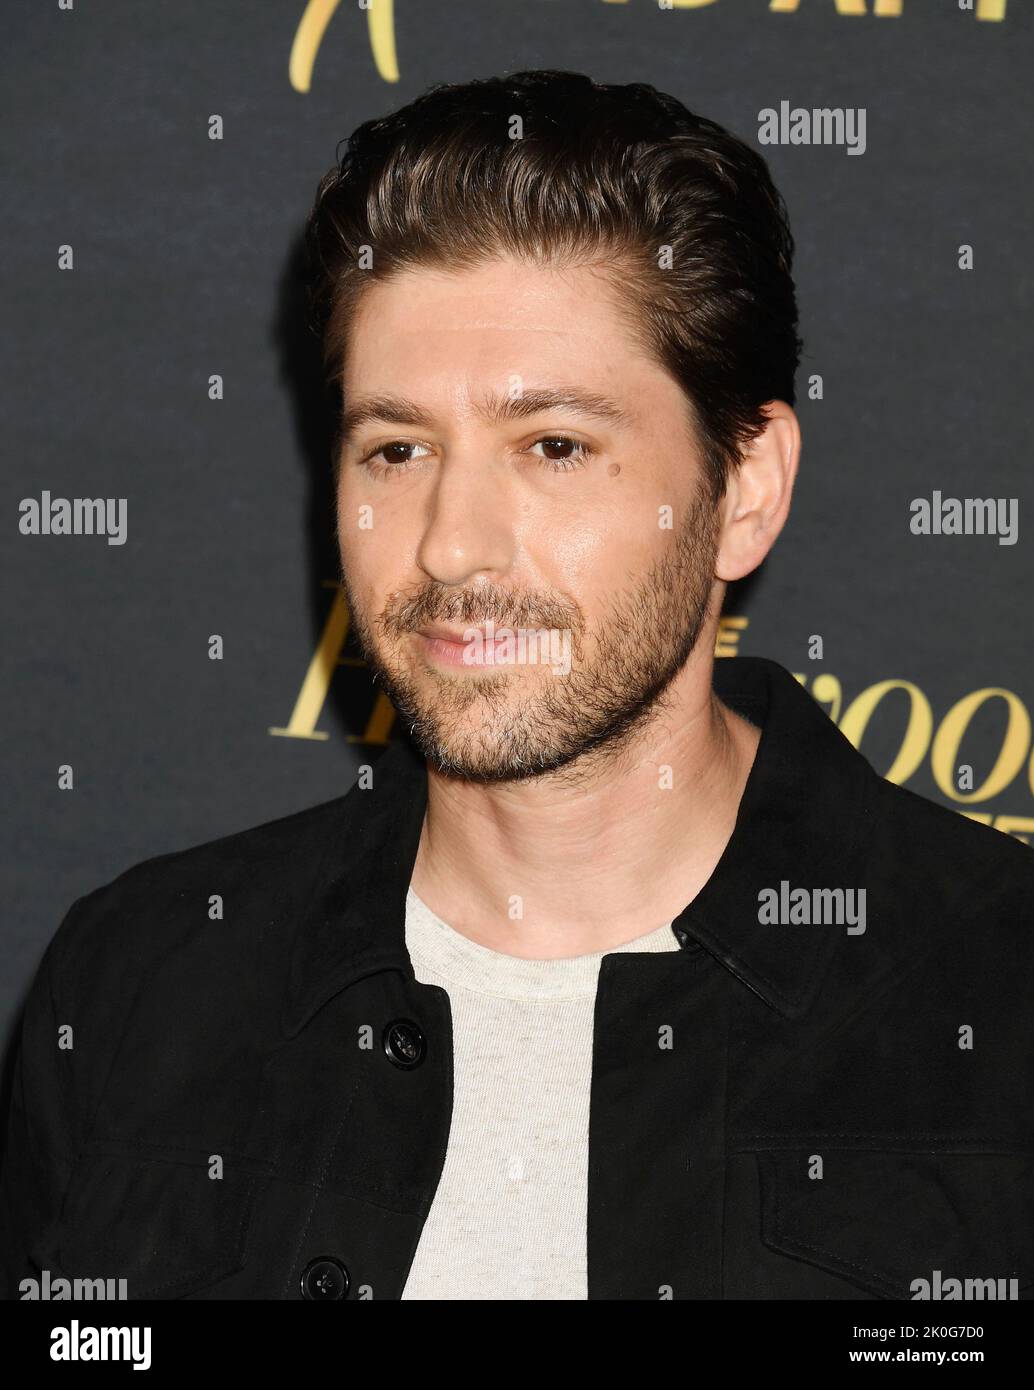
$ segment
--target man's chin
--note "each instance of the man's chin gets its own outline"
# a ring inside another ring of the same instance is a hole
[[[481,738],[469,741],[424,739],[414,730],[411,736],[431,768],[440,776],[483,785],[497,785],[541,776],[566,764],[571,758],[552,749],[529,745],[515,748],[511,742],[493,745],[489,739]]]
[[[481,783],[498,783],[536,776],[566,764],[574,754],[558,747],[555,740],[543,736],[549,732],[542,719],[531,717],[524,702],[478,700],[473,690],[462,708],[444,707],[450,703],[439,698],[426,702],[411,698],[414,692],[410,686],[405,699],[400,694],[394,698],[395,707],[415,747],[438,774]]]

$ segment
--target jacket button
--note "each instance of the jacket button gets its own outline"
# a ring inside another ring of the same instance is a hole
[[[421,1063],[426,1053],[426,1045],[424,1037],[418,1026],[409,1020],[400,1019],[387,1024],[383,1034],[383,1042],[385,1053],[393,1064],[404,1069],[413,1069]]]
[[[326,1256],[313,1259],[306,1267],[301,1276],[301,1289],[304,1297],[311,1300],[343,1300],[347,1295],[350,1283],[348,1271],[340,1261],[333,1257]]]

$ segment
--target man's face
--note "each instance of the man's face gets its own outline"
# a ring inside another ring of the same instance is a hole
[[[589,269],[557,270],[501,258],[467,271],[408,270],[366,289],[351,327],[344,390],[346,427],[340,458],[338,529],[343,581],[357,637],[371,666],[424,754],[438,771],[485,783],[516,779],[559,768],[621,744],[642,722],[686,661],[708,619],[719,527],[683,394],[676,382],[634,341],[601,277]]]

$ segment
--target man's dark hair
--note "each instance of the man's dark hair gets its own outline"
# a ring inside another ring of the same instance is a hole
[[[647,84],[603,85],[575,72],[535,70],[461,84],[440,84],[389,116],[362,123],[350,137],[341,161],[322,178],[306,226],[312,328],[321,337],[327,381],[340,389],[350,321],[365,286],[414,265],[461,270],[502,254],[542,264],[593,266],[603,273],[634,336],[680,382],[705,455],[708,482],[717,501],[744,446],[765,427],[764,403],[778,399],[794,405],[794,378],[801,348],[792,273],[793,242],[785,207],[761,155],[730,133]]]

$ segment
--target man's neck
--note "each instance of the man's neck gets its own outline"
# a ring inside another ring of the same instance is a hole
[[[492,949],[525,958],[565,957],[610,950],[674,919],[707,882],[730,837],[760,737],[759,729],[718,702],[711,690],[709,661],[704,668],[690,661],[665,693],[664,702],[613,755],[593,759],[580,780],[548,775],[499,784],[465,782],[428,770],[428,805],[411,882],[414,892],[441,918],[468,937]]]

